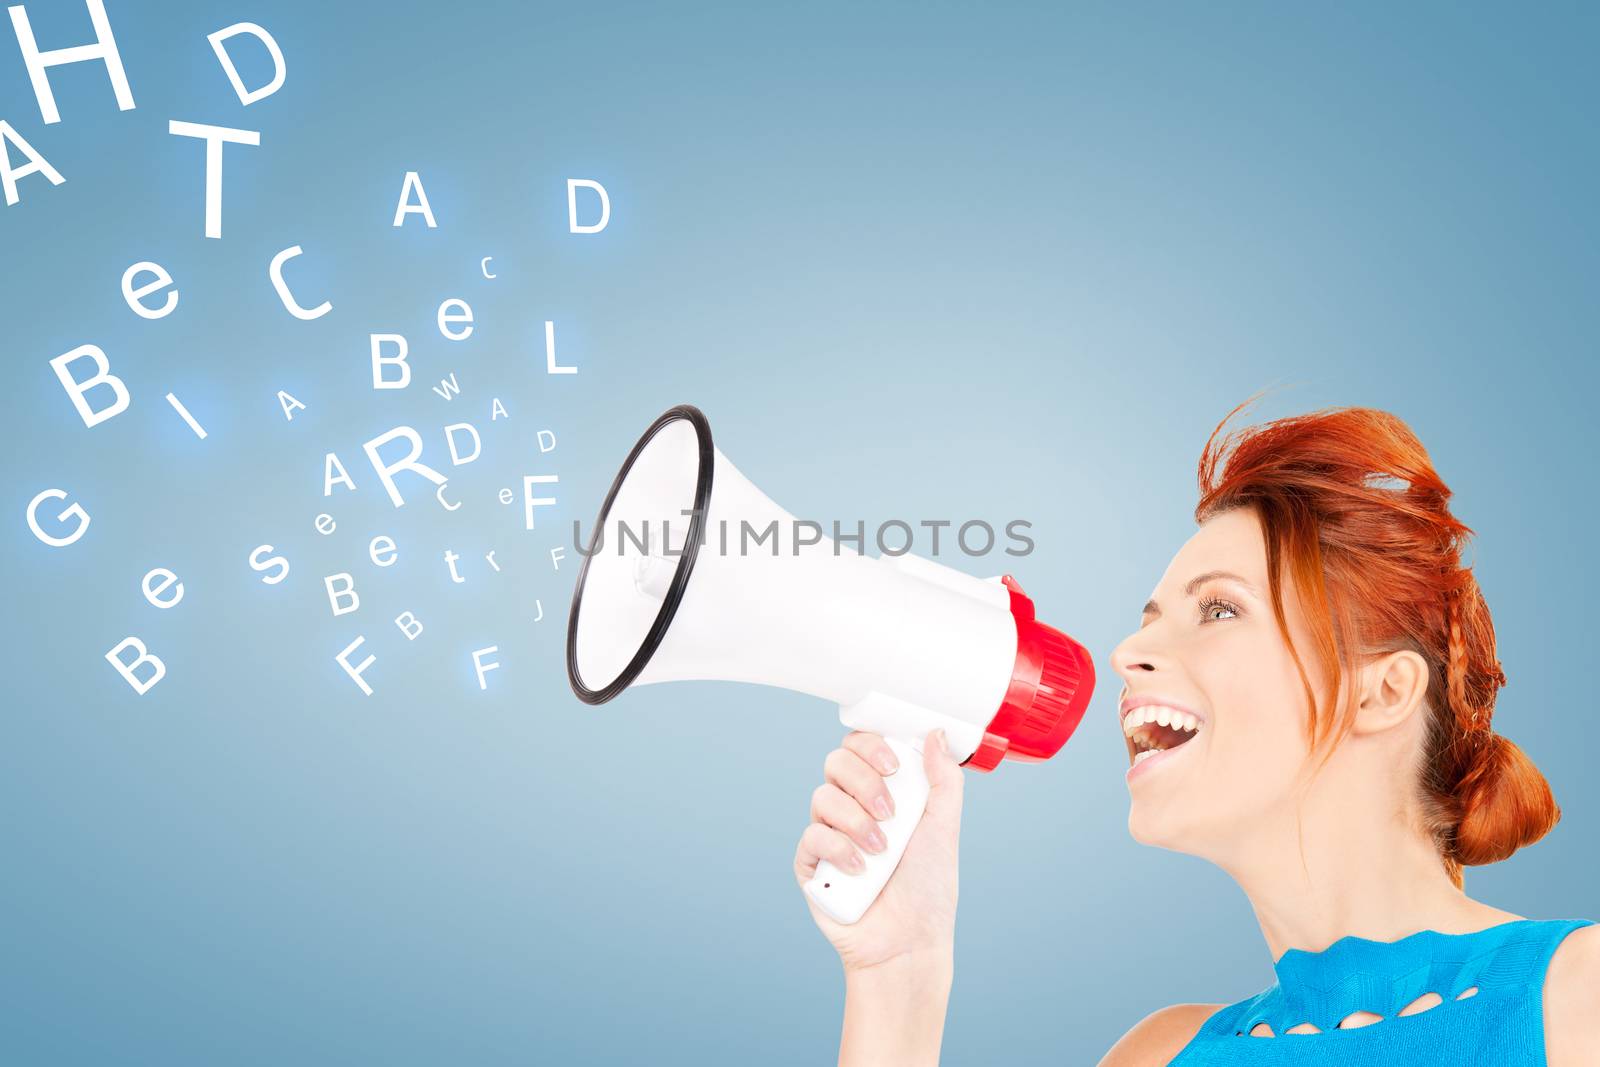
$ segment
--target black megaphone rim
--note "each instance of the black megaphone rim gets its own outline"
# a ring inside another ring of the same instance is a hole
[[[708,504],[711,496],[715,454],[709,423],[702,411],[692,405],[680,404],[661,414],[637,441],[615,477],[605,497],[580,568],[571,604],[566,646],[567,675],[574,692],[585,704],[598,705],[609,701],[630,686],[647,665],[667,633],[686,590],[701,546]],[[698,450],[697,482],[687,538],[665,598],[642,643],[630,661],[612,681],[597,690],[589,687],[581,677],[577,663],[577,626],[588,570],[615,498],[638,457],[658,432],[675,421],[687,419],[697,434]]]

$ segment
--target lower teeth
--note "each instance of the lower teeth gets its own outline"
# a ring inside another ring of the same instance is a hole
[[[1138,752],[1133,759],[1133,765],[1137,765],[1146,758],[1151,757],[1165,750],[1157,749],[1149,749]]]

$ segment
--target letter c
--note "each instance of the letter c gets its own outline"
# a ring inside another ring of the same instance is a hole
[[[481,262],[481,269],[485,278],[490,279],[495,279],[498,275],[488,271],[488,264],[492,261],[493,257],[484,257]]]
[[[298,304],[282,276],[282,267],[285,262],[302,254],[302,247],[295,245],[280,251],[271,261],[269,268],[269,277],[285,307],[295,318],[306,321],[318,319],[333,309],[331,303],[326,300],[314,308],[306,309]]]

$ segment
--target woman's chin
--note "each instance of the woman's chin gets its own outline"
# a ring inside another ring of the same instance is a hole
[[[1156,828],[1147,825],[1145,820],[1140,819],[1136,811],[1131,809],[1128,822],[1128,828],[1130,835],[1137,844],[1161,848],[1166,844],[1163,836],[1155,832]]]
[[[1128,829],[1132,838],[1139,844],[1182,852],[1190,851],[1183,843],[1193,839],[1186,826],[1179,826],[1169,810],[1159,810],[1165,807],[1145,800],[1135,799],[1130,806],[1128,821]]]

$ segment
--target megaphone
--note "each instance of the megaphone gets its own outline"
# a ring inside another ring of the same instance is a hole
[[[845,925],[859,921],[889,879],[924,812],[929,789],[921,756],[924,739],[934,728],[944,728],[951,756],[974,770],[991,771],[1003,760],[1042,761],[1054,755],[1078,726],[1093,690],[1093,660],[1081,644],[1035,619],[1033,603],[1010,575],[983,580],[910,553],[874,559],[858,551],[844,552],[813,523],[799,523],[741,474],[714,445],[708,420],[698,408],[680,404],[659,416],[633,446],[604,499],[577,576],[568,625],[566,657],[570,685],[583,702],[598,706],[632,686],[678,680],[731,680],[783,687],[836,703],[843,726],[884,735],[900,765],[886,780],[895,813],[879,823],[888,847],[865,856],[865,871],[850,875],[824,860],[804,890],[825,914]]]

